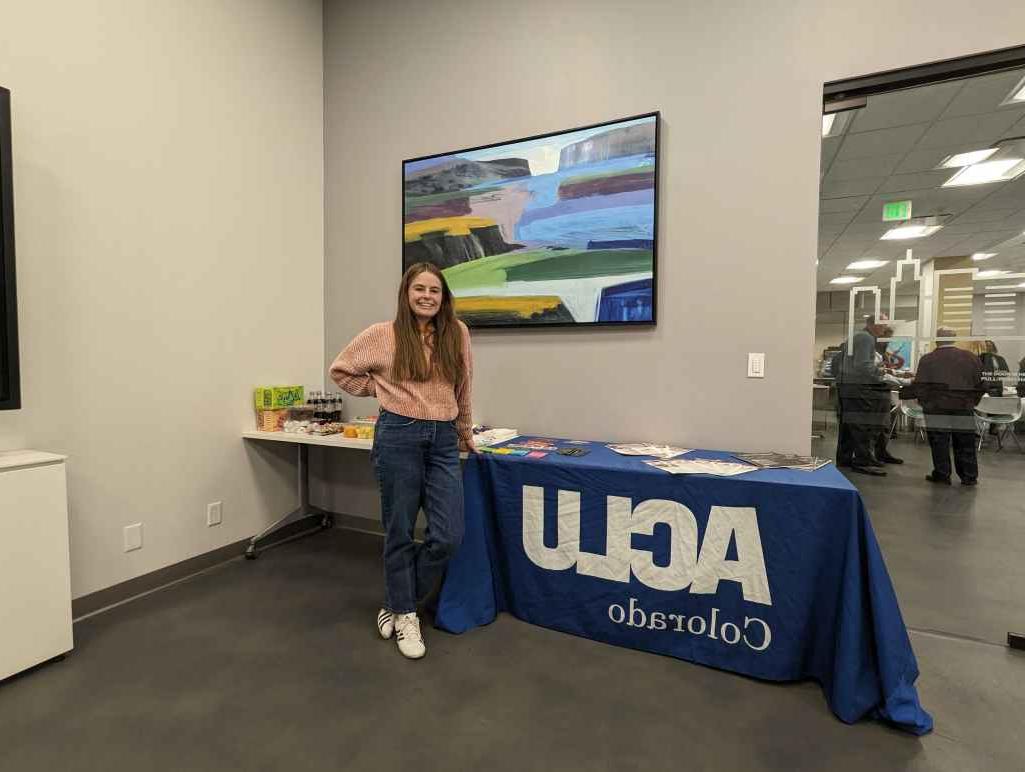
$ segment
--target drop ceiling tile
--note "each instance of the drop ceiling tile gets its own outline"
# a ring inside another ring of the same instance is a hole
[[[874,234],[880,235],[893,225],[890,223],[884,223],[878,220],[874,222],[862,223],[854,223],[849,226],[845,234],[855,238],[860,237],[868,238]]]
[[[1013,239],[1020,235],[1020,232],[1015,229],[1007,229],[995,227],[991,228],[987,228],[987,224],[982,224],[983,229],[977,236],[981,239],[988,238],[990,242],[994,244],[1006,242],[1008,240]]]
[[[826,177],[826,181],[843,181],[859,179],[883,177],[892,174],[902,159],[903,155],[889,155],[876,158],[869,158],[850,160],[838,160],[833,163]]]
[[[987,198],[992,193],[992,187],[985,185],[971,186],[932,189],[922,199],[927,200],[929,205],[938,212],[959,213],[964,211],[979,201]]]
[[[1000,104],[1025,74],[1025,70],[1016,70],[1011,72],[1000,73],[969,79],[963,82],[963,87],[943,113],[942,117],[946,118],[992,112],[998,109]]]
[[[996,187],[986,199],[986,203],[995,207],[1001,207],[1013,205],[1016,202],[1025,202],[1025,177],[1021,177],[1016,180],[1005,183],[1002,186]]]
[[[855,214],[849,211],[844,213],[830,213],[820,214],[819,220],[820,228],[843,227],[848,225]]]
[[[1019,210],[1006,217],[998,224],[1000,228],[1021,231],[1025,230],[1025,210]]]
[[[974,234],[982,231],[983,225],[977,222],[962,222],[960,218],[943,228],[950,234]]]
[[[956,145],[979,143],[982,148],[1002,137],[1025,112],[1020,109],[986,114],[944,119],[936,122],[921,137],[915,149],[919,150]]]
[[[823,174],[827,171],[837,152],[842,141],[842,137],[828,137],[822,139],[820,161],[820,170]]]
[[[907,192],[940,187],[952,174],[952,170],[944,170],[940,171],[932,171],[907,174],[896,174],[889,177],[878,187],[877,192],[882,193]]]
[[[849,130],[850,133],[858,133],[880,129],[929,122],[936,120],[963,86],[960,82],[938,84],[910,90],[869,97],[867,107],[858,110]]]
[[[957,216],[955,222],[960,224],[969,223],[998,223],[1015,214],[1017,210],[1012,208],[1007,209],[986,207],[985,202],[976,205],[967,211]]]
[[[919,140],[928,128],[928,124],[923,124],[871,131],[858,134],[849,134],[844,136],[844,141],[837,155],[837,160],[848,160],[902,154],[909,152]]]
[[[834,248],[829,250],[825,253],[824,260],[832,264],[836,264],[842,267],[856,260],[861,259],[864,254],[864,250],[862,249],[852,251],[840,250]]]
[[[1025,136],[1025,116],[1022,116],[1005,134],[1005,136]]]
[[[839,198],[872,194],[886,178],[882,177],[840,181],[834,181],[824,180],[820,187],[820,198],[825,199]]]
[[[936,170],[943,160],[949,156],[961,153],[984,149],[986,149],[978,143],[951,145],[925,149],[916,149],[906,155],[894,170],[894,173],[910,173]],[[955,169],[951,169],[949,173],[954,174]]]
[[[821,199],[819,209],[820,214],[847,212],[857,212],[864,206],[865,202],[869,200],[869,196],[850,196],[841,198]]]

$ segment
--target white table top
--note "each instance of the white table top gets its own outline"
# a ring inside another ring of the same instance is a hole
[[[41,466],[65,462],[68,456],[33,450],[23,449],[17,450],[0,452],[0,471]]]
[[[322,446],[365,450],[369,451],[373,445],[373,440],[367,439],[347,438],[339,434],[329,435],[316,435],[285,432],[246,431],[242,433],[244,439],[249,439]]]

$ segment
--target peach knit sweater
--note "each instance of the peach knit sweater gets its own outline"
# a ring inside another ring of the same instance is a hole
[[[407,417],[428,420],[455,420],[458,436],[468,444],[472,437],[471,396],[472,374],[472,355],[469,331],[465,324],[458,321],[463,337],[463,349],[466,377],[455,387],[433,371],[429,380],[422,382],[393,380],[391,372],[395,349],[392,322],[377,323],[364,330],[336,357],[329,370],[332,380],[342,389],[351,395],[376,397],[385,410]]]

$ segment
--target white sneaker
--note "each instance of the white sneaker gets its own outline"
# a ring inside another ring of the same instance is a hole
[[[426,649],[421,632],[419,619],[414,611],[410,613],[395,615],[394,627],[399,650],[406,657],[412,659],[422,658],[426,653]]]
[[[391,638],[394,632],[395,626],[394,622],[395,616],[389,609],[380,608],[377,618],[377,626],[381,637],[386,640]]]

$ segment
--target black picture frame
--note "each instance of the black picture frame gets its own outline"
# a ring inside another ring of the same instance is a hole
[[[11,98],[9,89],[0,87],[0,410],[12,410],[21,408],[21,396],[15,256],[12,148],[11,141]]]
[[[659,235],[658,225],[660,204],[659,191],[661,144],[661,111],[655,110],[649,112],[617,118],[600,122],[472,147],[404,159],[400,163],[402,206],[402,222],[406,222],[406,164],[428,161],[432,159],[490,149],[508,145],[533,141],[570,133],[597,129],[626,122],[649,118],[654,118],[653,201],[651,291],[651,319],[631,321],[554,322],[532,323],[527,322],[475,324],[468,322],[469,327],[477,329],[536,329],[645,328],[656,327],[658,316],[658,257]],[[400,251],[400,266],[403,273],[406,265],[404,232],[399,232],[403,242]]]

